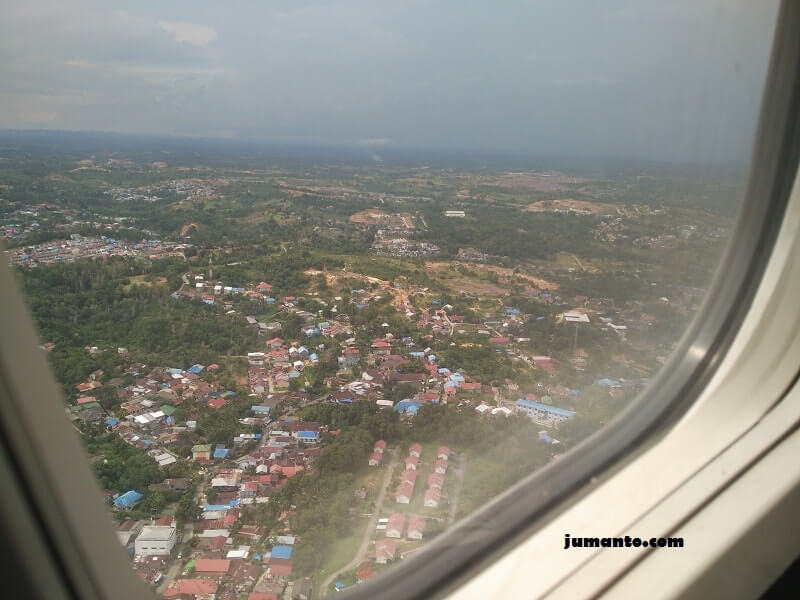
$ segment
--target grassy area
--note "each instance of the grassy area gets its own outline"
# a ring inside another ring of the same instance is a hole
[[[326,561],[314,575],[314,580],[315,584],[313,598],[320,598],[320,587],[323,582],[329,575],[338,571],[350,561],[355,555],[361,542],[364,531],[368,521],[368,517],[359,517],[352,529],[349,535],[339,538],[331,547]]]

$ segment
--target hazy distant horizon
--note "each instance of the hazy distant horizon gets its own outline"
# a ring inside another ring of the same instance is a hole
[[[682,174],[705,173],[716,175],[746,177],[749,164],[744,161],[710,162],[684,161],[635,157],[547,153],[506,153],[464,148],[428,148],[388,145],[377,151],[352,143],[295,139],[248,139],[127,132],[0,128],[0,156],[10,149],[34,151],[73,152],[86,158],[88,153],[119,154],[120,158],[142,158],[138,154],[152,154],[152,161],[178,159],[179,164],[190,164],[189,156],[194,155],[204,160],[219,159],[221,153],[235,159],[262,161],[266,164],[304,160],[335,164],[383,165],[390,167],[418,168],[428,166],[440,168],[464,166],[511,170],[574,170],[633,171]]]

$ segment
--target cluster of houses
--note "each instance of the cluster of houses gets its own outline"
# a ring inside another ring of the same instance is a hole
[[[58,240],[12,250],[8,254],[10,265],[36,266],[38,264],[50,264],[74,262],[75,260],[91,258],[104,260],[113,256],[143,256],[154,260],[171,256],[182,256],[182,251],[185,246],[159,240],[147,240],[137,243],[131,243],[104,236],[96,237],[83,237],[77,234],[72,234],[69,240]]]

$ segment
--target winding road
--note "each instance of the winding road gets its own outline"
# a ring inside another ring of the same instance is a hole
[[[398,448],[392,452],[392,457],[387,469],[381,488],[375,503],[375,507],[369,520],[356,555],[352,560],[326,578],[320,589],[320,597],[324,597],[328,595],[329,589],[335,578],[342,573],[355,569],[365,558],[373,534],[376,528],[384,500],[387,494],[387,491],[392,479],[392,475],[398,462]]]

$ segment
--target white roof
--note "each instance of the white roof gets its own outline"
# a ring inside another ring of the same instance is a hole
[[[578,312],[565,312],[563,315],[565,320],[569,322],[574,322],[589,323],[590,321],[588,315]]]
[[[174,526],[144,526],[136,540],[142,541],[161,541],[168,540],[175,535],[176,529]]]

